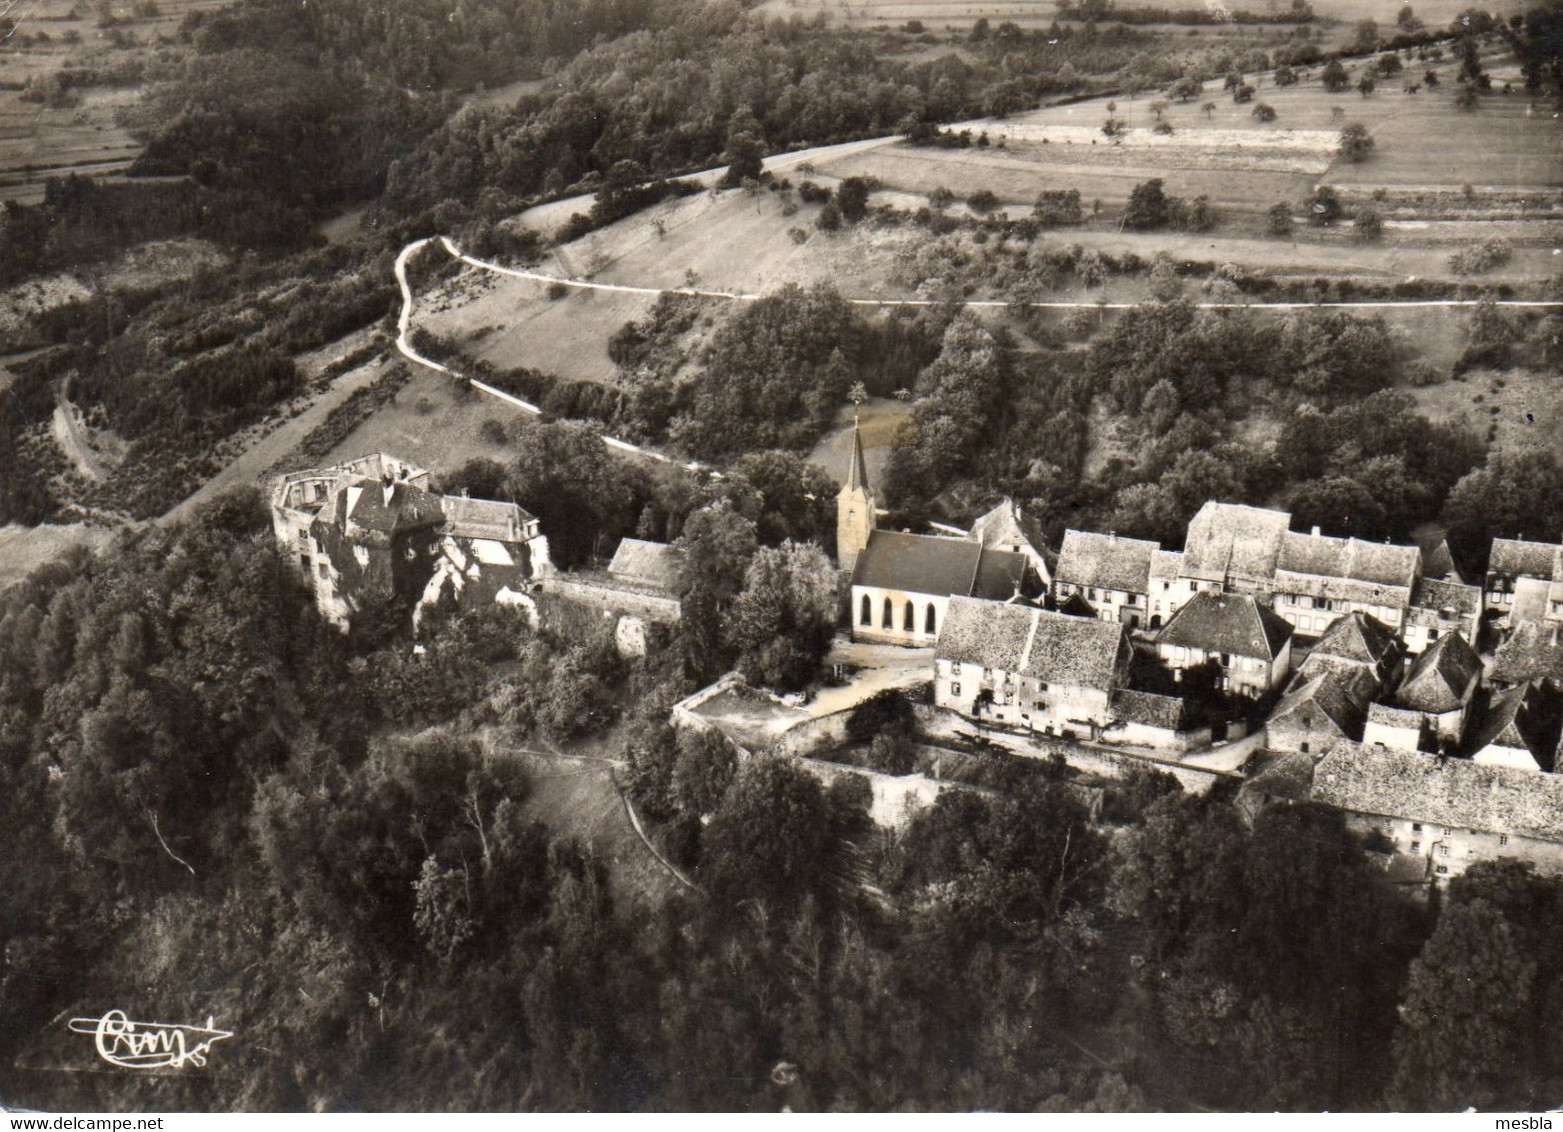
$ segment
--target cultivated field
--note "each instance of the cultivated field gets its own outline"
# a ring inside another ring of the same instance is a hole
[[[81,0],[34,0],[16,6],[17,32],[0,45],[0,199],[32,203],[41,198],[45,179],[70,173],[100,174],[124,170],[139,152],[139,145],[116,122],[117,113],[139,98],[139,85],[91,87],[74,91],[73,105],[52,106],[22,99],[22,87],[70,67],[111,67],[134,60],[151,61],[163,41],[172,44],[180,22],[189,11],[220,6],[225,0],[156,0],[157,16],[136,16],[128,0],[114,0],[112,8],[117,24],[112,28],[101,28],[97,9]],[[112,34],[124,37],[122,47],[111,40]]]

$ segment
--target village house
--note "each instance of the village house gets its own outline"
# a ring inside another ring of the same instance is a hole
[[[1480,588],[1453,581],[1424,578],[1418,580],[1412,606],[1407,610],[1402,632],[1408,651],[1415,656],[1442,637],[1454,633],[1460,634],[1473,644],[1477,643],[1482,611],[1482,593]]]
[[[1054,574],[1053,597],[1058,605],[1076,594],[1088,603],[1100,619],[1124,623],[1133,629],[1148,623],[1151,565],[1160,543],[1071,529],[1065,532]]]
[[[1499,630],[1522,623],[1563,622],[1563,545],[1522,540],[1498,538],[1492,541],[1484,586],[1484,619]]]
[[[1353,611],[1370,614],[1398,633],[1402,632],[1420,574],[1420,548],[1374,543],[1358,539],[1323,536],[1316,526],[1309,535],[1286,531],[1281,540],[1273,586],[1275,611],[1302,634],[1319,637],[1336,618]]]
[[[427,490],[428,472],[392,456],[377,452],[339,465],[279,477],[272,485],[273,533],[286,553],[293,557],[323,616],[345,631],[354,614],[373,601],[402,601],[420,608],[445,603],[464,609],[495,603],[530,606],[536,583],[552,571],[546,539],[540,534],[538,521],[515,504],[436,495]]]
[[[1005,497],[1001,502],[974,522],[969,536],[984,547],[1021,555],[1027,559],[1033,573],[1045,590],[1052,585],[1052,571],[1041,530],[1010,498]]]
[[[1272,751],[1322,756],[1343,742],[1362,740],[1369,707],[1374,700],[1398,681],[1404,649],[1390,629],[1363,613],[1352,613],[1335,621],[1311,649],[1266,724],[1266,747]]]
[[[1253,595],[1268,604],[1272,593],[1282,540],[1287,533],[1291,519],[1290,513],[1249,506],[1211,501],[1204,504],[1188,525],[1178,576],[1168,588],[1169,615],[1198,592],[1227,592]]]
[[[1563,872],[1563,776],[1393,749],[1343,744],[1327,755],[1314,769],[1309,798],[1346,813],[1349,826],[1362,833],[1379,835],[1393,856],[1414,867],[1418,875],[1441,885],[1480,861],[1499,859],[1527,860],[1546,873]]]
[[[1207,591],[1196,593],[1155,636],[1155,651],[1180,680],[1182,671],[1214,660],[1220,667],[1219,688],[1229,693],[1259,699],[1284,682],[1291,668],[1292,628],[1250,595]]]
[[[1187,587],[1179,584],[1183,556],[1181,552],[1158,549],[1152,556],[1148,582],[1149,620],[1146,626],[1151,630],[1159,629],[1188,598]]]
[[[1133,652],[1122,624],[1070,616],[1029,606],[953,597],[935,648],[934,699],[937,706],[975,720],[1069,738],[1095,739],[1114,720],[1112,699],[1126,683]]]
[[[1541,687],[1526,683],[1494,693],[1477,721],[1472,725],[1471,761],[1484,765],[1505,766],[1524,770],[1554,772],[1560,727],[1557,697]]]
[[[1563,689],[1563,625],[1532,623],[1515,625],[1496,650],[1489,678],[1493,684],[1510,685],[1533,681],[1546,683],[1555,689]]]
[[[1213,742],[1213,728],[1208,724],[1199,724],[1193,707],[1186,698],[1123,687],[1112,696],[1110,709],[1113,720],[1100,734],[1100,741],[1177,752],[1186,752],[1207,747]]]
[[[1404,750],[1452,749],[1459,746],[1464,736],[1469,710],[1483,674],[1481,661],[1469,643],[1460,634],[1441,638],[1415,660],[1397,691],[1387,703],[1376,703],[1370,708],[1363,741],[1365,745]]]

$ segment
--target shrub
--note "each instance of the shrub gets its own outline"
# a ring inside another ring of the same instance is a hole
[[[1252,114],[1255,119],[1261,122],[1266,123],[1274,121],[1277,117],[1277,113],[1273,107],[1268,103],[1260,102],[1253,109]]]
[[[1509,261],[1511,254],[1509,247],[1498,239],[1489,239],[1456,252],[1449,260],[1450,269],[1457,275],[1473,275],[1482,274]]]
[[[1383,219],[1378,211],[1370,207],[1363,207],[1358,210],[1354,218],[1354,237],[1360,242],[1374,242],[1382,238],[1383,226]]]
[[[568,285],[562,282],[551,282],[546,289],[546,296],[549,300],[554,301],[560,300],[566,297],[570,291]]]
[[[1045,190],[1040,193],[1034,207],[1033,216],[1040,224],[1052,226],[1081,223],[1083,216],[1079,190],[1070,190]]]
[[[983,189],[973,193],[967,199],[968,206],[975,212],[985,215],[995,210],[1001,203],[996,194],[989,190]]]

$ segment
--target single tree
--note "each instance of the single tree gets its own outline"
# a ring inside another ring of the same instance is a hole
[[[1132,191],[1126,209],[1123,222],[1125,227],[1136,230],[1148,230],[1163,227],[1168,223],[1170,212],[1169,200],[1163,189],[1163,181],[1159,178],[1154,178],[1136,185]]]
[[[1321,83],[1327,91],[1338,92],[1347,88],[1350,84],[1349,73],[1338,59],[1331,59],[1321,71]]]
[[[1293,230],[1293,222],[1291,206],[1284,203],[1278,203],[1271,206],[1267,213],[1267,226],[1270,234],[1277,236],[1289,236]]]
[[[1359,163],[1367,159],[1371,154],[1375,145],[1374,139],[1362,123],[1349,123],[1340,130],[1338,152],[1351,163]]]
[[[1273,107],[1267,103],[1261,102],[1254,107],[1252,113],[1253,117],[1262,123],[1269,123],[1277,119],[1277,113]]]

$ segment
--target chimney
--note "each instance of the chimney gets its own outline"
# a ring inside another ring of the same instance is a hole
[[[394,479],[388,474],[382,478],[382,492],[384,505],[389,509],[394,492]]]
[[[1321,528],[1315,524],[1311,530],[1311,537],[1317,538],[1321,536]]]

